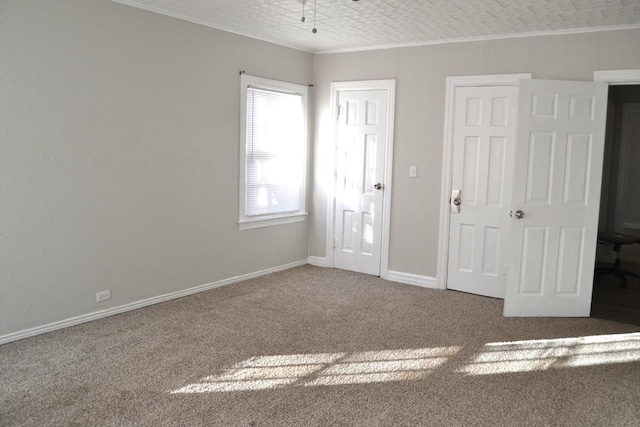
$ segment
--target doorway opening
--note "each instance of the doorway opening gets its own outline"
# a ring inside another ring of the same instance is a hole
[[[509,244],[501,249],[509,254],[506,267],[507,283],[505,299],[505,316],[532,316],[587,317],[590,312],[598,217],[607,107],[607,87],[596,79],[596,83],[573,81],[539,80],[520,78],[518,84],[518,126],[513,167],[513,187],[509,227]],[[452,243],[448,238],[455,235],[450,232],[452,204],[465,206],[448,176],[452,170],[454,127],[445,125],[443,189],[440,244],[438,272],[438,282],[448,288],[450,276],[447,267],[457,258],[446,256],[465,248],[459,239]],[[446,118],[452,117],[453,89],[465,85],[448,77]],[[474,153],[473,138],[465,138],[469,154]],[[475,194],[472,187],[462,185],[461,194]],[[484,254],[480,257],[468,256],[464,259],[486,260]],[[452,267],[461,270],[466,267],[459,262]],[[475,99],[468,98],[465,105],[474,104]],[[469,235],[471,227],[463,224]]]
[[[591,312],[591,316],[633,324],[640,325],[640,278],[633,275],[640,275],[640,192],[637,186],[640,181],[640,114],[640,85],[614,85],[609,88],[604,162],[598,231],[599,239],[596,261],[597,272],[594,283]],[[616,257],[619,270],[623,277],[616,275]],[[616,240],[620,243],[616,248],[615,244]]]

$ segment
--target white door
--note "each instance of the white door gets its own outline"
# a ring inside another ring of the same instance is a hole
[[[447,288],[491,297],[504,298],[506,286],[507,254],[510,198],[515,130],[517,86],[488,86],[484,87],[460,87],[456,89],[455,102],[453,145],[452,189],[460,190],[459,200],[452,200],[459,209],[459,213],[451,212]]]
[[[383,199],[384,168],[387,139],[387,106],[388,90],[355,90],[353,91],[340,91],[338,99],[339,111],[337,134],[337,163],[335,215],[334,267],[380,276]]]
[[[504,316],[589,316],[591,300],[603,160],[608,85],[601,83],[531,80],[521,80],[519,87],[519,114],[514,169],[512,204],[513,215],[510,230],[508,283],[504,308]]]

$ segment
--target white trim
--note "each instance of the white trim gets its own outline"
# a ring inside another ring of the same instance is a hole
[[[374,50],[424,46],[481,41],[485,41],[544,36],[571,35],[578,34],[604,32],[605,31],[614,31],[631,30],[640,28],[640,24],[631,24],[612,27],[596,27],[580,29],[554,30],[513,34],[494,35],[486,36],[457,38],[453,39],[444,39],[429,41],[408,43],[388,44],[354,48],[332,49],[313,51],[310,53],[319,54],[326,54],[341,53],[358,52]]]
[[[436,284],[437,289],[447,289],[447,276],[449,241],[450,211],[449,196],[452,179],[453,139],[453,124],[455,109],[455,96],[457,87],[502,86],[516,86],[519,79],[529,79],[533,76],[530,72],[519,74],[484,75],[464,76],[451,76],[446,79],[445,111],[444,130],[441,190],[441,199],[437,265]]]
[[[599,82],[604,82],[610,85],[640,85],[640,69],[627,69],[625,70],[600,70],[594,71],[594,81]],[[617,228],[623,221],[621,214],[620,197],[616,196],[616,204],[614,216],[614,228]],[[624,179],[619,180],[624,177],[624,172],[619,164],[618,177],[618,186],[624,188]],[[621,161],[623,158],[621,155]]]
[[[388,278],[389,265],[390,227],[392,191],[393,162],[395,125],[395,101],[396,97],[395,93],[396,85],[396,80],[387,80],[385,84],[388,91],[388,104],[387,143],[387,151],[385,157],[385,169],[383,207],[383,218],[382,237],[381,258],[380,277],[384,279]]]
[[[328,262],[327,258],[323,257],[313,256],[309,256],[308,260],[308,264],[319,267],[328,267]]]
[[[239,226],[239,230],[245,230],[265,227],[300,222],[304,222],[308,213],[306,212],[296,213],[296,214],[276,216],[260,217],[238,221]]]
[[[640,224],[634,223],[624,223],[623,226],[625,229],[640,230]]]
[[[605,82],[611,85],[640,84],[640,69],[630,69],[626,70],[606,70],[594,71],[594,81]]]
[[[437,283],[436,278],[432,277],[407,273],[396,271],[388,271],[388,276],[387,274],[386,280],[406,284],[418,286],[433,289],[437,289]]]
[[[338,126],[337,119],[339,112],[338,100],[339,96],[338,90],[334,86],[332,82],[330,89],[330,115],[331,131],[330,129],[331,140],[326,143],[321,145],[321,149],[331,150],[331,156],[325,156],[331,159],[330,167],[327,171],[329,184],[327,194],[326,230],[325,243],[325,255],[327,262],[327,266],[332,268],[334,267],[335,225],[335,196],[337,173],[337,136]]]
[[[387,79],[383,80],[331,82],[331,98],[332,148],[333,152],[331,157],[333,161],[329,179],[331,185],[327,195],[326,254],[329,268],[334,266],[334,255],[335,191],[337,120],[339,92],[361,90],[386,90],[388,95],[387,147],[385,155],[385,165],[383,185],[385,189],[383,199],[382,228],[380,266],[380,277],[386,279],[388,275],[391,203],[392,195],[392,178],[394,135],[395,109],[395,93],[396,83],[395,79]]]
[[[0,336],[0,345],[7,343],[61,329],[119,314],[141,308],[175,299],[228,285],[285,270],[305,265],[307,264],[307,260],[299,261],[264,270],[230,278],[211,283],[142,300],[120,306],[83,315],[20,331]]]

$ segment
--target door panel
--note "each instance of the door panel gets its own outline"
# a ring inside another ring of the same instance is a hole
[[[512,163],[512,147],[515,136],[515,106],[517,91],[516,86],[498,86],[494,87],[462,87],[456,89],[454,125],[452,189],[461,189],[460,213],[451,213],[447,288],[504,299],[506,280],[508,210],[511,191],[510,182]]]
[[[375,275],[380,275],[383,199],[384,187],[376,188],[377,184],[384,182],[384,169],[387,138],[387,90],[362,90],[360,91],[340,91],[339,96],[338,139],[334,262],[335,267]]]
[[[510,223],[508,283],[504,309],[505,316],[589,316],[591,300],[604,146],[604,137],[607,101],[607,84],[597,83],[530,80],[521,80],[519,87],[519,111],[512,200],[513,212],[522,211],[524,216],[519,220],[515,214]]]

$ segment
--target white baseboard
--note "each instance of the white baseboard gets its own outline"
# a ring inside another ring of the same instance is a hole
[[[186,289],[138,301],[120,306],[83,315],[20,331],[0,336],[0,345],[76,325],[130,311],[140,308],[171,300],[209,290],[254,278],[308,264],[308,260],[304,260],[276,267],[223,280]]]
[[[385,278],[387,280],[407,284],[424,287],[426,288],[437,289],[437,283],[436,278],[432,277],[413,274],[395,271],[390,270]]]
[[[322,267],[328,267],[328,262],[327,258],[323,257],[311,256],[309,256],[308,260],[308,264],[315,266]]]

